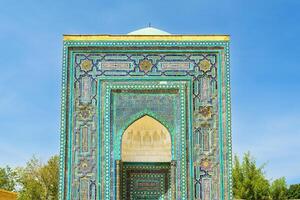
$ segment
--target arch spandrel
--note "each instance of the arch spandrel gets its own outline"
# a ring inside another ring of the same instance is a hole
[[[147,115],[145,115],[130,125],[124,132],[122,137],[121,152],[121,157],[122,161],[127,162],[170,162],[172,159],[172,153],[171,149],[172,147],[171,136],[167,128],[158,121],[151,117]]]

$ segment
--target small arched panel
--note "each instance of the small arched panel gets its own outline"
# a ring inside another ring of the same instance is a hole
[[[169,132],[166,127],[161,124],[161,123],[150,116],[146,115],[141,118],[137,120],[128,127],[123,134],[122,138],[121,151],[121,158],[123,162],[170,162],[172,158],[171,155],[171,137]]]

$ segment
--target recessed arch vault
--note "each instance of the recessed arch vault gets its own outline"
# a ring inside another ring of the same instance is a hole
[[[124,132],[122,136],[121,147],[121,160],[124,162],[170,162],[172,159],[172,143],[171,136],[168,130],[165,126],[155,119],[147,115],[145,115],[138,119],[129,126]]]

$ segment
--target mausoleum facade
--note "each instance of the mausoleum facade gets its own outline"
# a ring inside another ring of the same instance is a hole
[[[60,181],[59,188],[61,200],[140,200],[145,199],[186,200],[232,200],[231,159],[231,120],[229,54],[229,35],[175,35],[153,28],[145,28],[126,35],[64,35],[63,56],[61,134],[60,159]]]

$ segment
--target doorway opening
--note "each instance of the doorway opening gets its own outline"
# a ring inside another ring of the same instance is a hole
[[[118,164],[119,172],[120,198],[126,200],[148,200],[171,199],[172,194],[171,187],[171,177],[172,171],[171,167],[172,155],[172,141],[170,133],[165,126],[155,119],[147,115],[145,115],[134,122],[124,131],[121,144],[121,159]]]

